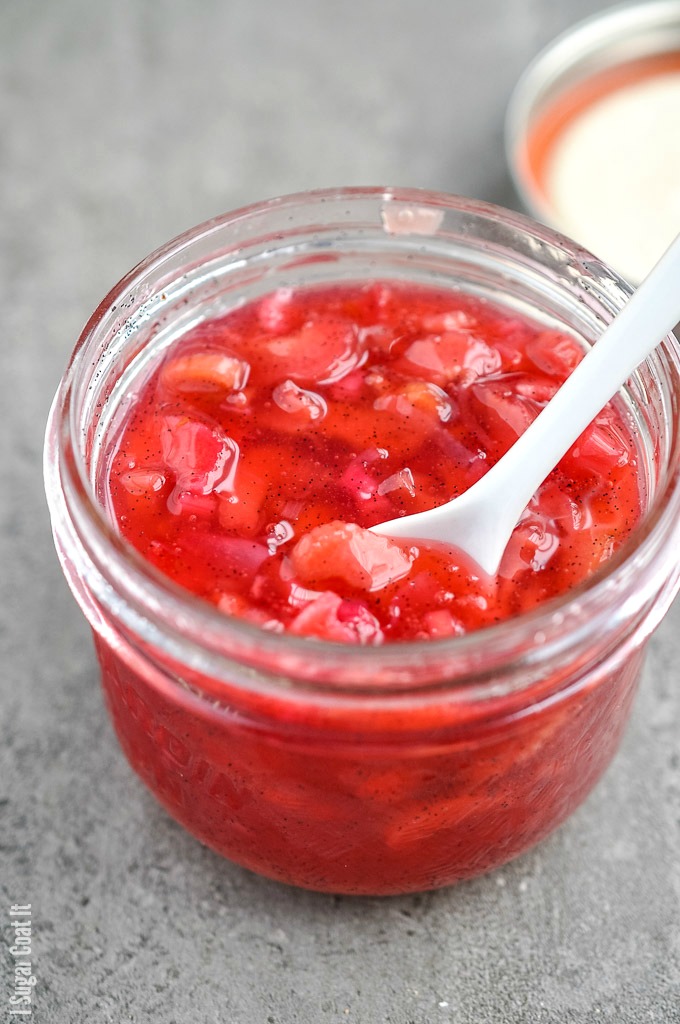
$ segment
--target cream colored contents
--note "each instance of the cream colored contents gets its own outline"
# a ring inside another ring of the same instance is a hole
[[[567,127],[555,145],[547,171],[545,185],[556,222],[562,230],[610,264],[633,283],[638,283],[651,268],[680,230],[680,72],[670,72],[624,87],[594,103]]]

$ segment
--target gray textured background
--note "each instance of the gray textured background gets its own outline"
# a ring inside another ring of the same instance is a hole
[[[509,91],[530,56],[565,25],[607,5],[591,0],[421,0],[172,2],[5,2],[0,6],[0,277],[2,456],[2,734],[0,740],[1,886],[0,1015],[6,1012],[10,978],[6,909],[12,901],[33,903],[36,972],[35,1021],[57,1024],[227,1022],[231,1024],[450,1024],[680,1021],[680,771],[678,749],[680,607],[677,603],[651,645],[646,677],[623,748],[601,786],[571,821],[539,849],[489,877],[434,894],[381,901],[320,896],[279,887],[218,859],[167,818],[124,764],[103,711],[87,629],[62,580],[52,548],[41,485],[40,452],[48,404],[83,321],[114,281],[155,246],[214,213],[282,192],[336,184],[406,184],[445,189],[512,204],[502,153],[502,118]]]

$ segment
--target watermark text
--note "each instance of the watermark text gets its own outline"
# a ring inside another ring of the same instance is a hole
[[[36,984],[36,978],[33,972],[32,937],[31,904],[13,904],[9,909],[10,929],[10,939],[9,952],[14,962],[14,980],[13,989],[9,997],[10,1016],[28,1016],[32,1014],[32,1005],[34,988]]]

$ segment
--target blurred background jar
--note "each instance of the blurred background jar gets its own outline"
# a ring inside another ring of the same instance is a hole
[[[572,237],[613,266],[634,285],[642,279],[680,230],[680,1],[654,0],[617,6],[589,18],[563,33],[533,60],[516,86],[507,112],[506,139],[508,161],[521,201],[533,215]]]

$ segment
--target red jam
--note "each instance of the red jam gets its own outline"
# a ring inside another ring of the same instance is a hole
[[[123,535],[162,572],[225,612],[274,631],[358,644],[456,636],[526,611],[567,590],[598,568],[627,537],[640,515],[636,446],[623,415],[611,404],[594,421],[539,490],[515,530],[496,580],[484,579],[451,548],[418,542],[398,542],[369,532],[370,525],[440,505],[469,487],[507,450],[539,412],[584,353],[575,339],[468,296],[416,285],[371,283],[277,292],[191,330],[175,344],[142,389],[110,462],[109,500]]]
[[[624,416],[612,405],[597,417],[539,491],[516,529],[496,581],[483,580],[450,549],[419,543],[396,543],[366,530],[372,524],[442,503],[474,483],[525,429],[583,354],[574,339],[468,296],[414,285],[375,283],[278,292],[187,332],[143,385],[110,458],[105,497],[125,537],[163,573],[227,613],[278,632],[364,645],[427,638],[434,642],[519,614],[563,592],[597,569],[627,536],[640,514],[636,448]],[[210,679],[113,629],[95,633],[108,705],[128,760],[175,818],[209,846],[248,868],[289,883],[330,892],[384,894],[432,889],[489,870],[527,849],[568,817],[598,779],[615,752],[639,675],[641,647],[594,652],[581,643],[548,669],[527,665],[517,687],[469,700],[457,680],[432,694],[386,692],[385,697],[358,693],[271,684],[261,690],[235,663],[232,676]],[[309,656],[322,674],[325,652],[310,644]]]

